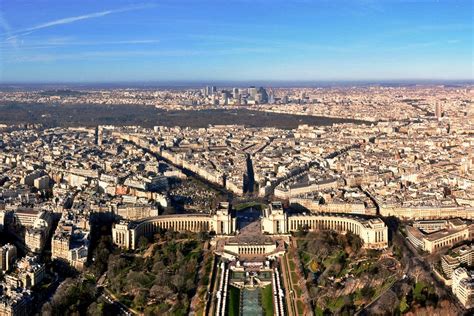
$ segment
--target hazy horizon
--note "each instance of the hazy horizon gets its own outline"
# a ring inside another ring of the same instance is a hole
[[[435,79],[412,79],[399,80],[393,79],[377,80],[372,80],[197,80],[193,81],[187,80],[161,80],[139,81],[112,81],[82,82],[59,82],[0,82],[0,88],[12,86],[26,87],[45,86],[81,87],[99,87],[103,86],[122,87],[151,87],[202,88],[208,85],[215,85],[219,87],[237,87],[260,86],[270,86],[274,88],[305,87],[327,87],[332,86],[336,87],[357,86],[408,86],[417,85],[421,86],[444,85],[470,85],[474,84],[474,79],[451,79],[447,80]]]

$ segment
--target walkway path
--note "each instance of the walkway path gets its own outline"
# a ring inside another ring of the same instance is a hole
[[[291,279],[288,264],[287,257],[286,255],[282,258],[280,258],[280,266],[282,267],[282,271],[284,286],[287,290],[285,297],[289,315],[297,315],[297,308],[296,303],[294,299],[295,292],[291,284]]]
[[[287,302],[288,306],[291,306],[291,311],[289,310],[290,315],[312,315],[313,313],[309,307],[308,294],[301,271],[299,271],[299,261],[296,249],[296,239],[291,238],[287,253],[281,261],[282,270],[285,287],[288,289]],[[298,281],[295,283],[292,277],[293,274],[297,276]],[[292,265],[290,265],[290,257],[294,264],[294,270],[291,270]],[[302,305],[303,307],[303,311],[299,312]],[[300,304],[300,309],[298,307]]]

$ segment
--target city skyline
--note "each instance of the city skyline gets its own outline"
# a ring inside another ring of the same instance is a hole
[[[474,315],[474,131],[473,0],[78,0],[0,0],[0,316],[111,315],[194,315],[199,316],[252,315],[281,316],[332,315]]]
[[[0,7],[0,83],[97,82],[157,82],[284,81],[332,82],[347,81],[399,81],[454,80],[473,81],[472,1],[316,1],[228,1],[225,8],[220,1],[191,2],[152,1],[138,3],[130,1],[86,1],[79,4],[50,1],[35,2],[27,1],[2,3]]]

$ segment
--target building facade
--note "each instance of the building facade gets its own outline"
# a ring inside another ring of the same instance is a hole
[[[287,234],[288,232],[287,224],[288,220],[288,216],[284,210],[281,202],[274,202],[269,205],[269,207],[263,210],[263,217],[261,222],[262,224],[262,232],[270,234]]]
[[[26,290],[20,292],[7,286],[6,284],[0,284],[0,315],[5,316],[29,316],[30,304],[32,300],[30,292]]]
[[[474,244],[469,245],[465,245],[458,247],[454,249],[449,253],[441,257],[441,261],[442,269],[444,273],[448,278],[452,278],[452,275],[455,269],[462,265],[470,266],[474,265]]]
[[[384,222],[377,218],[367,219],[346,215],[322,214],[316,215],[288,215],[284,210],[281,202],[273,202],[263,212],[261,227],[262,232],[271,235],[285,235],[302,229],[307,230],[333,230],[341,232],[351,231],[362,239],[364,248],[383,249],[388,246],[388,229]],[[230,235],[236,233],[236,218],[230,213],[230,207],[227,203],[219,208],[214,214],[209,215],[199,214],[190,214],[159,216],[146,219],[139,222],[122,221],[114,226],[112,231],[114,243],[123,248],[136,249],[140,236],[150,236],[160,229],[170,229],[180,231],[187,231],[198,232],[203,231],[214,232],[218,235]]]
[[[17,250],[15,246],[11,244],[7,244],[1,247],[0,248],[0,270],[5,272],[11,270],[15,261],[17,257]]]
[[[362,239],[364,248],[375,249],[383,249],[388,247],[388,228],[382,220],[378,218],[365,219],[354,216],[338,215],[300,215],[298,216],[289,216],[288,221],[288,228],[289,232],[292,232],[300,230],[334,230],[340,232],[347,232],[349,231],[357,235]]]
[[[148,218],[138,222],[124,221],[114,225],[112,230],[113,240],[116,245],[128,249],[136,249],[140,236],[145,236],[149,237],[155,233],[160,229],[167,229],[178,231],[205,232],[214,232],[219,235],[228,235],[234,233],[236,228],[236,219],[231,216],[230,207],[228,203],[221,203],[215,214],[190,214],[168,215],[159,216]]]
[[[467,309],[474,307],[474,271],[470,271],[464,268],[458,268],[453,272],[452,292],[456,296],[463,306]]]
[[[70,214],[64,213],[62,218],[59,223],[52,238],[52,252],[51,257],[52,259],[61,260],[68,263],[77,270],[82,270],[86,264],[89,251],[89,224],[87,219],[81,218],[76,218]]]
[[[467,240],[470,238],[470,231],[472,228],[462,221],[458,219],[451,219],[453,220],[439,221],[418,221],[406,228],[407,238],[414,246],[431,253],[435,252],[443,248],[449,247],[459,242]]]

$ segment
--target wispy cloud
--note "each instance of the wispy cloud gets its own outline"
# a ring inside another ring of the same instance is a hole
[[[74,23],[80,21],[91,19],[98,18],[118,13],[148,8],[152,6],[149,5],[142,5],[138,6],[134,6],[121,8],[112,10],[108,10],[70,17],[63,18],[42,23],[37,25],[13,32],[10,29],[10,35],[6,32],[8,37],[7,40],[13,39],[30,34],[39,30],[53,27],[63,25]]]
[[[5,62],[13,63],[36,62],[53,62],[65,60],[86,60],[97,59],[118,60],[141,57],[175,57],[198,56],[211,56],[230,55],[253,54],[266,54],[273,51],[269,48],[239,47],[234,48],[203,50],[193,50],[185,49],[150,51],[151,50],[115,51],[99,51],[63,54],[50,54],[18,55],[5,56]]]
[[[125,45],[132,44],[130,45],[141,44],[156,44],[160,42],[159,40],[155,39],[146,39],[144,40],[129,40],[107,41],[82,41],[58,43],[50,43],[48,44],[55,45],[77,45],[84,46],[103,45]]]
[[[105,40],[87,41],[81,40],[77,40],[73,38],[65,37],[59,37],[55,38],[51,38],[43,40],[21,40],[17,42],[17,47],[23,50],[40,49],[44,49],[60,47],[81,46],[109,46],[132,45],[151,45],[160,43],[160,40],[156,39],[144,39],[122,40],[109,41]],[[12,41],[4,41],[0,43],[0,49],[9,50],[9,47],[5,45],[10,43]]]
[[[420,49],[438,47],[444,47],[444,48],[448,47],[453,46],[462,42],[461,40],[455,39],[449,39],[451,40],[441,41],[417,42],[411,43],[407,43],[403,45],[391,47],[391,46],[384,47],[383,50],[389,51],[408,50]]]
[[[446,24],[426,25],[421,25],[414,28],[415,30],[420,31],[456,31],[467,30],[471,30],[473,29],[473,25],[468,23],[449,23],[451,24]]]
[[[422,34],[424,35],[429,33],[439,35],[440,32],[447,32],[451,33],[455,32],[472,31],[474,27],[473,23],[441,23],[434,25],[435,24],[415,25],[408,25],[403,22],[395,24],[393,23],[391,31],[385,34],[385,36],[393,37],[396,36],[404,36],[407,34]]]
[[[252,44],[257,47],[270,48],[277,50],[309,51],[313,52],[318,51],[323,51],[338,52],[342,53],[352,51],[357,49],[361,49],[363,45],[360,43],[353,43],[349,46],[346,42],[342,45],[333,45],[323,42],[311,41],[311,39],[304,41],[273,40],[269,40],[262,37],[260,38],[246,37],[213,35],[191,34],[187,37],[193,40],[199,40],[201,45],[203,44],[214,45],[220,43],[229,43],[248,44],[248,45]]]
[[[13,47],[15,47],[17,46],[17,42],[16,38],[12,37],[12,29],[10,25],[1,12],[0,13],[0,26],[3,30],[9,39],[8,42],[10,45],[11,43]]]

